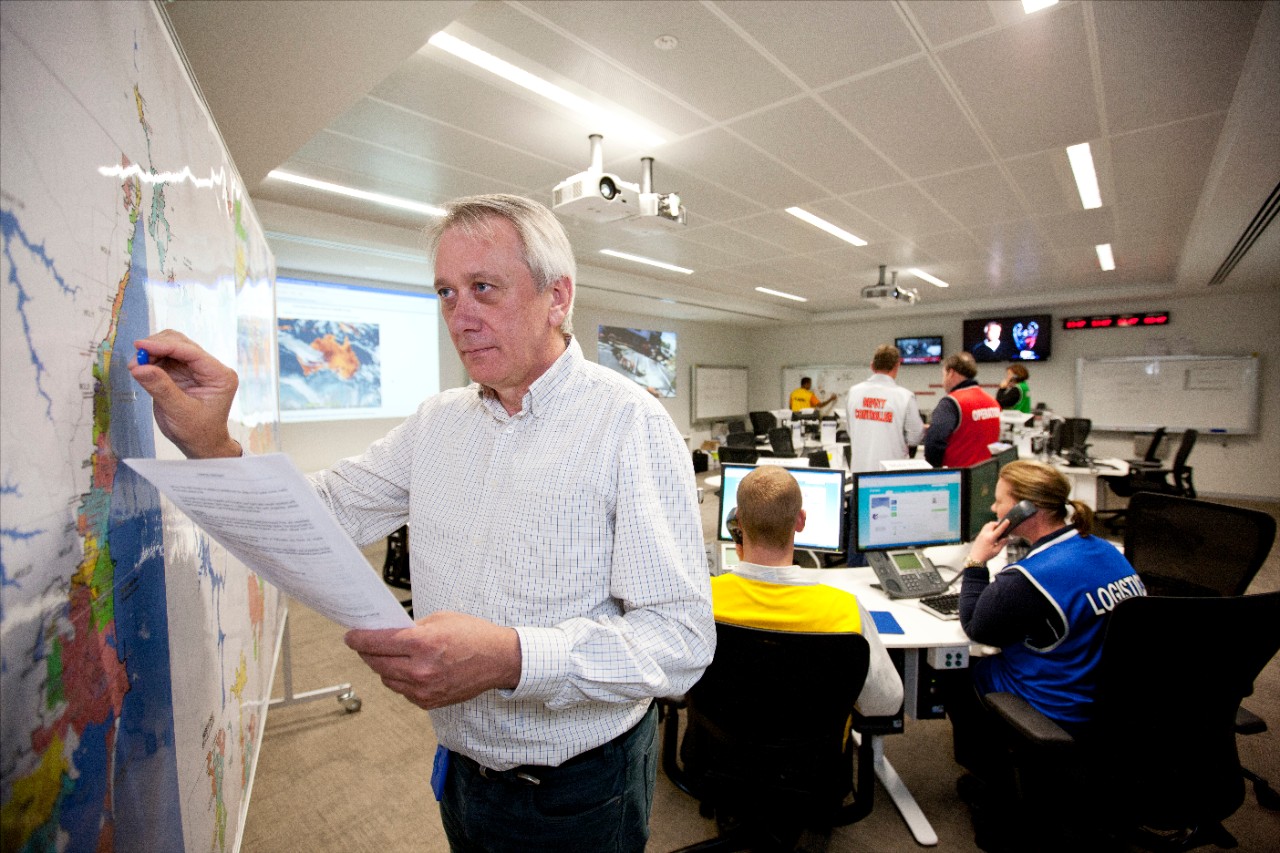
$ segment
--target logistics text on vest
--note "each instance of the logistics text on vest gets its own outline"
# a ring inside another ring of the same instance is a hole
[[[855,419],[876,421],[893,423],[894,415],[892,410],[886,408],[887,402],[884,398],[870,397],[864,397],[860,407],[855,410]]]
[[[1121,601],[1128,598],[1146,595],[1145,587],[1138,575],[1134,574],[1097,588],[1096,593],[1086,593],[1087,598],[1096,615],[1104,615],[1112,610]]]

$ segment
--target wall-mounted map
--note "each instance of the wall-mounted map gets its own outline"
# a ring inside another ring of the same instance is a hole
[[[229,851],[236,846],[262,731],[283,604],[275,591],[230,557],[118,460],[134,456],[178,456],[153,426],[151,403],[127,373],[134,340],[166,325],[181,330],[238,370],[242,379],[233,415],[235,437],[256,452],[276,449],[277,421],[272,258],[238,177],[152,3],[6,3],[0,23],[0,145],[3,173],[0,195],[0,344],[3,348],[0,419],[0,799],[4,850]]]

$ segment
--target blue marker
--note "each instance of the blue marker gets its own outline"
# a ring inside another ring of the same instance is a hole
[[[137,364],[141,366],[149,364],[149,352],[145,349],[139,348],[137,351]]]

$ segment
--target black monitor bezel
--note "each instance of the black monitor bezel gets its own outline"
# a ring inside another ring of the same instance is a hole
[[[842,506],[837,514],[837,523],[836,546],[830,547],[817,546],[800,542],[803,532],[796,534],[795,549],[820,553],[841,554],[847,537],[847,513],[845,504],[847,500],[846,484],[849,482],[848,475],[844,470],[836,468],[805,467],[791,471],[794,477],[799,472],[812,471],[831,472],[839,476]],[[742,469],[748,471],[762,466],[760,464],[730,463],[722,463],[721,468],[721,487],[719,491],[716,521],[716,539],[719,543],[732,541],[725,530],[726,500],[728,496],[726,469]],[[732,504],[736,506],[736,493]]]
[[[963,544],[968,519],[967,508],[967,482],[964,468],[933,468],[929,469],[912,469],[897,471],[858,472],[852,475],[853,488],[847,497],[846,540],[848,553],[866,554],[872,552],[891,550],[901,550]],[[862,548],[858,542],[857,529],[858,495],[861,482],[866,477],[904,479],[909,477],[943,473],[950,472],[960,475],[960,507],[961,529],[957,539],[896,544],[888,548]]]

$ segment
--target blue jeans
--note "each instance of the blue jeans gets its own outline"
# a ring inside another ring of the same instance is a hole
[[[570,853],[642,853],[646,845],[658,762],[656,702],[638,725],[616,739],[553,768],[524,766],[499,773],[485,769],[465,756],[453,753],[441,805],[442,822],[453,853],[539,853]]]

